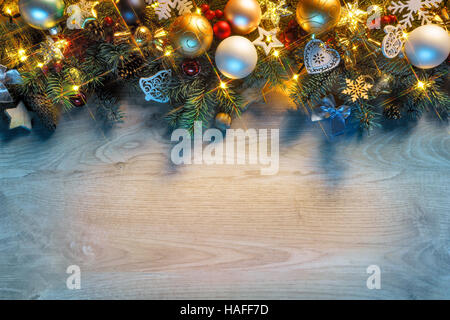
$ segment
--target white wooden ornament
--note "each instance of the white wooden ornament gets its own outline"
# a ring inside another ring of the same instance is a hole
[[[336,50],[328,48],[323,41],[317,39],[313,39],[308,42],[305,47],[304,54],[304,64],[306,69],[309,74],[315,74],[325,72],[331,70],[339,65],[340,61],[340,55]]]

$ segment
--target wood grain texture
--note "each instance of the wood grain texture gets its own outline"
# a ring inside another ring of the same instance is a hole
[[[329,141],[317,124],[313,124],[292,107],[286,98],[277,93],[268,96],[268,104],[253,104],[241,118],[234,121],[233,128],[280,128],[280,170],[276,176],[262,176],[255,165],[206,165],[174,166],[170,160],[170,137],[161,118],[167,106],[149,105],[139,98],[128,98],[124,104],[127,114],[125,124],[105,133],[84,109],[67,115],[53,136],[44,136],[38,129],[30,134],[2,132],[0,144],[0,298],[37,299],[99,299],[106,298],[195,299],[200,298],[349,299],[415,299],[450,298],[450,142],[448,125],[428,119],[395,128],[385,126],[369,137],[352,133]],[[73,264],[80,265],[82,272],[82,290],[66,290],[66,267]],[[366,268],[373,264],[379,265],[382,271],[381,290],[368,290]]]

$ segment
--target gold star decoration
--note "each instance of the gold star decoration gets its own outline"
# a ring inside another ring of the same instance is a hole
[[[31,125],[31,118],[23,102],[21,101],[17,107],[12,109],[6,109],[6,114],[10,121],[9,129],[12,129],[20,127],[25,129],[29,131],[31,131],[32,126]]]
[[[286,0],[282,0],[277,2],[277,3],[272,2],[269,0],[260,0],[262,5],[265,5],[266,9],[266,10],[262,16],[261,20],[270,20],[274,26],[278,26],[281,17],[287,16],[293,14],[293,12],[286,8]]]
[[[285,46],[275,37],[278,31],[278,28],[268,31],[260,27],[258,27],[259,37],[255,40],[253,41],[253,45],[262,47],[267,56],[270,52],[272,48],[281,47]]]

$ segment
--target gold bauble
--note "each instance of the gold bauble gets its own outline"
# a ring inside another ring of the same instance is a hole
[[[138,46],[145,46],[149,44],[152,40],[153,38],[150,30],[145,26],[139,26],[136,30],[134,34],[134,38]]]
[[[213,38],[213,30],[208,20],[201,15],[193,13],[188,13],[178,17],[173,23],[169,32],[169,38],[175,50],[185,57],[193,58],[203,54],[210,48]]]
[[[297,21],[301,28],[307,31],[305,32],[318,34],[331,29],[339,22],[341,7],[339,0],[300,0],[297,5],[296,13]]]
[[[225,7],[224,12],[225,19],[229,21],[231,25],[234,32],[241,35],[249,34],[257,28],[260,23],[262,14],[260,6],[257,0],[229,0]]]

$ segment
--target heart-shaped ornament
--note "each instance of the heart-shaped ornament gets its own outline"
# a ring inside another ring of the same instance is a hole
[[[328,48],[324,43],[324,42],[318,39],[313,39],[308,42],[305,47],[304,52],[304,64],[306,69],[309,74],[315,74],[325,72],[337,67],[340,61],[340,55],[336,50]]]

